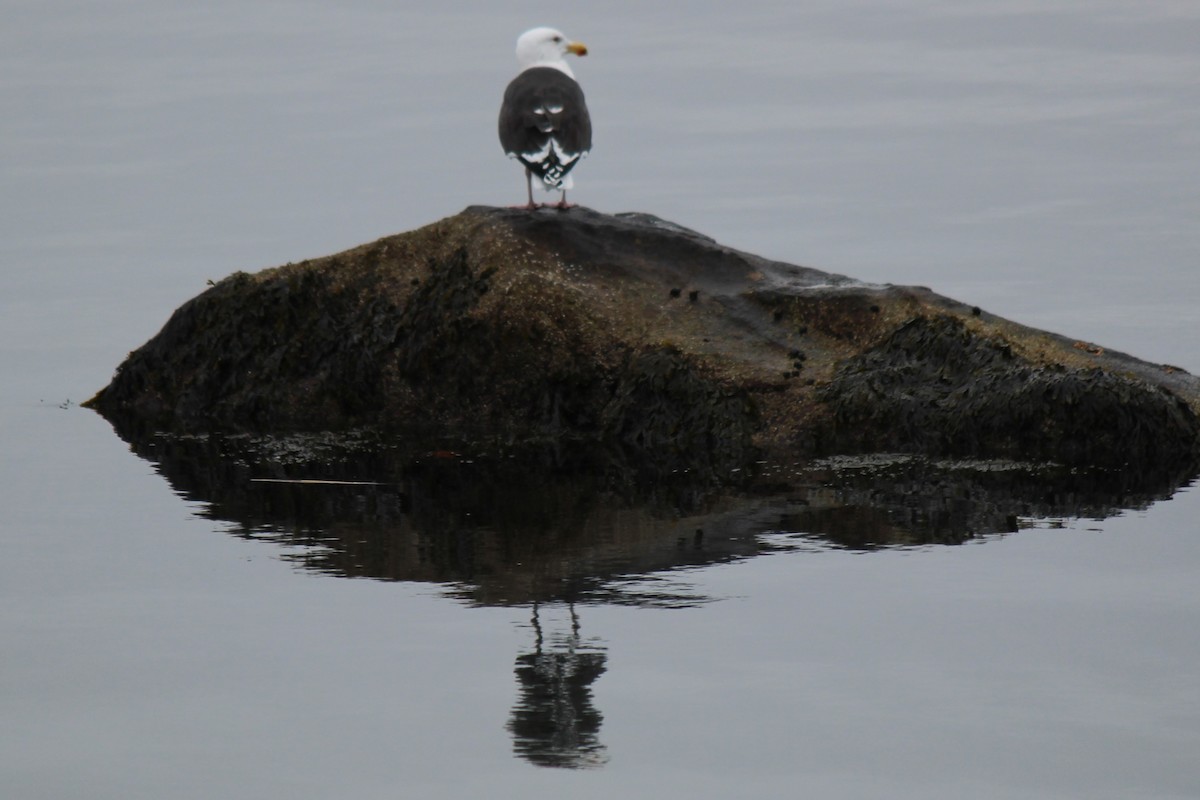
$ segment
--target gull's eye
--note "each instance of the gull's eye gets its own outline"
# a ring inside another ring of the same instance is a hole
[[[552,40],[556,43],[561,43],[564,39],[560,36],[554,36]]]

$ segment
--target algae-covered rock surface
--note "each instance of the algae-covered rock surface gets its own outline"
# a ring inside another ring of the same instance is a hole
[[[1174,367],[1149,363],[1099,346],[1022,326],[922,288],[875,285],[738,251],[652,215],[472,207],[455,216],[331,256],[226,278],[179,308],[158,335],[130,355],[89,404],[122,430],[285,432],[372,429],[419,448],[602,450],[636,458],[662,469],[728,470],[760,459],[887,451],[975,457],[1034,458],[1081,465],[1178,464],[1195,460],[1200,448],[1200,379]]]

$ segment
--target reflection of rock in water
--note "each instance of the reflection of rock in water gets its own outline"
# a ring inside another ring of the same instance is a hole
[[[471,459],[435,451],[415,460],[390,449],[387,441],[359,440],[352,433],[279,437],[210,436],[131,439],[135,452],[151,461],[181,496],[206,503],[203,515],[234,523],[228,533],[284,546],[283,558],[309,570],[340,576],[438,583],[453,595],[481,606],[563,602],[679,607],[707,601],[688,586],[686,568],[726,562],[791,548],[830,547],[865,549],[959,543],[1011,532],[1050,518],[1102,518],[1166,498],[1196,475],[1194,468],[1083,470],[1012,462],[935,461],[911,456],[861,456],[804,463],[764,462],[747,474],[741,488],[719,487],[685,476],[640,487],[606,471],[573,470],[560,464],[495,457]]]
[[[536,635],[536,652],[518,655],[514,672],[520,685],[520,694],[507,727],[514,739],[514,752],[537,766],[569,768],[587,768],[601,766],[607,761],[606,751],[598,736],[603,717],[593,705],[590,686],[605,670],[606,653],[581,639],[578,617],[572,604],[570,608],[571,629],[569,633],[552,635],[547,643],[542,630],[538,607],[535,603],[531,622]]]
[[[1071,518],[1103,519],[1125,508],[1144,508],[1158,499],[1169,498],[1174,487],[1187,481],[1188,472],[1150,476],[1129,471],[1080,471],[1053,466],[981,461],[932,461],[898,454],[851,458],[835,458],[810,465],[809,474],[814,481],[802,495],[802,502],[781,517],[779,530],[802,533],[809,540],[853,550],[868,550],[936,544],[954,545],[994,535],[1012,533],[1043,520]]]

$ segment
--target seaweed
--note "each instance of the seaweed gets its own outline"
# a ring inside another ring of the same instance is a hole
[[[742,389],[725,386],[709,377],[676,347],[666,345],[631,354],[618,377],[612,398],[603,411],[604,440],[620,447],[627,453],[638,452],[644,461],[663,470],[686,469],[723,474],[749,461],[754,454],[753,435],[759,424],[758,413],[748,393]]]

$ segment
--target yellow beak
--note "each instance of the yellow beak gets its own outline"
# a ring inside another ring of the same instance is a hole
[[[566,45],[566,50],[571,53],[578,56],[585,56],[588,52],[586,45],[581,42],[572,41]]]

